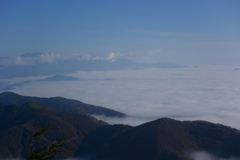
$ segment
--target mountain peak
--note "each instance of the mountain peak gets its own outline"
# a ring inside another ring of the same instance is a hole
[[[6,91],[8,92],[4,92],[0,93],[0,96],[5,95],[19,95],[15,93],[10,91]]]
[[[48,77],[41,80],[38,81],[68,81],[79,80],[79,79],[74,77],[62,75],[57,75],[49,77]]]
[[[0,93],[0,99],[7,98],[11,98],[9,97],[14,98],[20,97],[22,96],[18,94],[13,92],[7,91],[8,92],[4,92]]]

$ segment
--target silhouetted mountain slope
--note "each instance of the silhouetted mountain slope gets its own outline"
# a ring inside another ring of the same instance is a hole
[[[191,149],[194,150],[198,150],[202,149],[195,143],[194,137],[188,134],[188,127],[181,122],[169,119],[162,119],[155,121],[138,126],[131,129],[116,138],[112,140],[112,142],[103,152],[99,154],[99,158],[108,160],[112,159],[117,160],[130,160],[134,159],[139,160],[144,160],[148,159],[155,160],[161,159],[166,160],[173,160],[184,159],[183,151]]]
[[[59,128],[52,130],[42,138],[43,141],[54,140],[59,140],[66,135],[72,133],[66,147],[75,148],[75,157],[84,156],[90,156],[92,160],[160,160],[191,160],[186,155],[187,152],[196,151],[206,151],[210,153],[223,158],[240,157],[240,134],[239,130],[218,124],[202,121],[185,121],[183,122],[167,118],[163,118],[134,127],[123,125],[110,125],[91,116],[59,111],[37,103],[28,103],[21,105],[14,104],[10,105],[0,104],[0,158],[23,155],[26,153],[26,147],[28,142],[35,131],[48,126],[56,126]]]
[[[132,128],[131,126],[125,125],[105,125],[96,129],[96,131],[92,132],[88,135],[87,135],[83,141],[84,142],[80,145],[78,150],[76,151],[75,156],[80,157],[78,156],[85,157],[91,155],[97,155],[105,151],[106,148],[108,148],[112,140],[112,139],[116,138],[121,134]]]
[[[95,152],[97,156],[93,159],[98,160],[145,160],[149,159],[154,160],[189,160],[186,156],[186,152],[197,151],[206,151],[215,155],[226,158],[230,158],[231,156],[240,157],[240,134],[238,130],[224,126],[201,121],[191,122],[182,122],[164,118],[166,119],[161,119],[141,125],[136,127],[130,128],[125,132],[103,142],[95,140],[95,142],[99,142],[97,148],[92,140],[96,136],[102,135],[100,134],[94,135],[92,134],[87,136],[83,141],[87,147],[91,146],[96,148]],[[99,129],[106,128],[111,128],[111,126],[107,126]],[[94,133],[97,133],[97,129]],[[97,138],[101,140],[101,137]]]
[[[70,139],[65,147],[73,148],[76,150],[86,135],[95,130],[102,125],[107,125],[107,123],[101,122],[91,116],[85,115],[81,115],[67,112],[63,112],[35,103],[27,103],[23,105],[7,105],[1,104],[0,107],[0,158],[8,157],[13,156],[13,157],[24,156],[26,153],[26,148],[29,141],[35,132],[36,131],[45,127],[50,126],[55,126],[58,128],[52,129],[42,139],[44,142],[48,141],[49,139],[53,141],[62,139],[65,135],[71,134]]]
[[[86,104],[76,100],[73,100],[60,97],[48,98],[41,98],[35,97],[23,96],[16,94],[12,92],[4,92],[0,94],[0,103],[9,104],[16,104],[21,105],[28,102],[36,102],[45,105],[49,107],[63,111],[66,111],[74,113],[85,114],[93,114],[100,115],[111,116],[122,117],[127,116],[126,114],[109,109],[102,107]]]
[[[189,127],[189,134],[194,137],[197,144],[199,146],[205,150],[206,151],[219,156],[228,158],[234,155],[240,157],[240,131],[220,124],[215,124],[204,121],[194,121],[192,122],[185,122]]]

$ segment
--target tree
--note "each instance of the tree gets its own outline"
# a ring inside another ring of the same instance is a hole
[[[64,148],[64,142],[68,139],[69,135],[64,137],[61,141],[55,142],[51,142],[53,143],[48,142],[44,144],[37,149],[35,149],[36,144],[38,144],[42,141],[40,140],[35,140],[36,138],[37,137],[42,135],[48,131],[50,129],[55,127],[48,126],[50,127],[46,127],[38,131],[36,131],[32,138],[29,142],[29,144],[27,148],[28,153],[27,154],[26,160],[46,160],[54,158],[58,155],[62,153],[73,153],[72,151]]]

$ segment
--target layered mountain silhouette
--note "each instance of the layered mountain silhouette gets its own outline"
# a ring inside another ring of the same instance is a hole
[[[42,98],[26,96],[22,96],[12,92],[2,92],[4,93],[0,93],[0,103],[9,104],[15,104],[20,105],[24,104],[28,102],[34,102],[45,105],[52,108],[62,111],[66,111],[74,113],[83,114],[89,114],[100,115],[116,117],[123,117],[127,116],[126,114],[109,109],[103,107],[86,104],[80,101],[69,99],[64,98],[60,97],[48,98]]]
[[[199,151],[205,151],[219,157],[223,158],[240,157],[240,134],[238,130],[221,125],[202,121],[184,122],[166,118],[162,118],[130,129],[123,133],[101,144],[101,147],[95,147],[98,154],[96,159],[107,160],[145,160],[149,159],[154,160],[188,160],[187,153]],[[108,126],[104,126],[99,129],[99,133],[96,135],[92,135],[84,139],[85,143],[89,141],[93,146],[102,138],[97,135],[104,135],[103,128],[108,128]],[[98,136],[97,139],[93,137]]]
[[[13,104],[4,104],[1,100],[0,109],[0,158],[19,157],[24,157],[26,154],[26,149],[28,142],[35,131],[48,126],[57,126],[41,138],[45,142],[53,140],[59,140],[70,133],[70,138],[66,143],[66,148],[72,148],[74,152],[73,157],[88,157],[89,160],[155,160],[192,160],[186,154],[197,151],[205,151],[218,157],[225,158],[236,157],[240,157],[240,131],[220,124],[216,124],[204,121],[179,121],[167,118],[163,118],[134,127],[126,125],[110,125],[105,122],[100,121],[89,115],[84,114],[72,113],[51,108],[39,103],[33,102],[28,102],[20,105],[15,102],[23,101],[26,97],[17,95],[10,92],[1,94],[1,99]],[[18,97],[15,101],[7,95]]]

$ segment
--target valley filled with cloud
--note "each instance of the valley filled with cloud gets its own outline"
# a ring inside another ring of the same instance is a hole
[[[24,147],[28,139],[27,135],[45,125],[52,126],[58,125],[65,128],[53,136],[60,136],[71,129],[75,134],[70,143],[76,148],[75,155],[66,160],[112,159],[117,160],[175,159],[208,160],[239,160],[240,154],[240,59],[240,0],[234,0],[228,1],[224,0],[198,1],[185,0],[157,1],[69,1],[13,0],[11,1],[0,1],[0,91],[1,98],[0,149],[0,160],[11,160],[21,160],[25,154]]]
[[[79,78],[71,81],[39,81],[37,80],[48,76],[23,78],[3,79],[0,82],[5,83],[10,80],[15,83],[19,83],[28,81],[30,82],[15,86],[10,90],[19,94],[43,97],[48,97],[61,96],[67,98],[80,100],[82,102],[105,107],[126,113],[129,117],[122,119],[95,116],[98,118],[106,121],[112,124],[120,123],[134,125],[138,125],[162,117],[167,117],[179,120],[204,120],[223,124],[240,129],[239,121],[240,87],[239,81],[240,79],[240,73],[235,66],[226,66],[202,65],[198,67],[194,66],[179,68],[152,68],[136,70],[85,71],[81,71],[69,74],[67,76]]]

